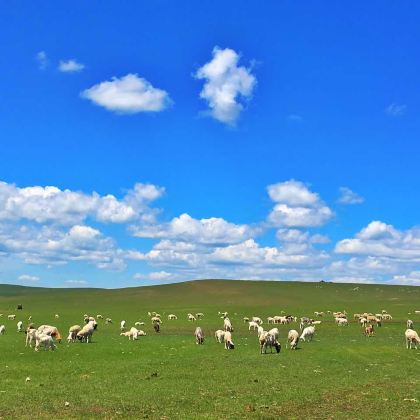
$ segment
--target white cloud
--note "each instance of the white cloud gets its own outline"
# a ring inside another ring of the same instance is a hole
[[[347,187],[341,187],[339,188],[340,194],[340,196],[338,200],[338,203],[347,205],[356,204],[360,204],[364,202],[364,198]]]
[[[393,103],[392,104],[388,106],[385,110],[385,113],[390,116],[393,117],[398,117],[403,116],[406,112],[407,106],[403,104]]]
[[[164,280],[168,279],[172,276],[171,273],[169,273],[165,271],[158,271],[156,272],[152,272],[147,274],[139,273],[138,273],[134,275],[134,279],[139,280],[145,280],[143,279],[152,280]]]
[[[102,196],[96,193],[87,194],[66,189],[62,190],[53,186],[37,186],[20,188],[12,184],[0,182],[0,220],[13,220],[17,221],[21,219],[41,223],[73,224],[83,222],[86,218],[91,217],[101,222],[122,223],[139,219],[153,220],[155,212],[147,205],[152,201],[163,195],[164,189],[148,184],[136,184],[133,189],[128,191],[125,197],[120,200],[110,194]]]
[[[303,117],[297,114],[291,114],[287,116],[287,119],[290,121],[297,122],[301,122],[303,121]]]
[[[158,112],[163,110],[169,106],[171,101],[167,92],[161,89],[155,88],[145,79],[140,77],[136,74],[128,74],[120,78],[113,77],[112,80],[102,82],[87,89],[80,93],[82,97],[90,100],[94,103],[118,114],[133,114],[143,112]]]
[[[218,121],[228,124],[234,124],[238,118],[244,107],[240,100],[251,98],[253,90],[256,84],[256,79],[249,68],[242,66],[238,66],[240,55],[230,48],[222,49],[215,47],[212,52],[213,56],[212,60],[200,67],[194,76],[198,79],[204,79],[205,83],[200,93],[200,97],[208,102],[210,109],[209,114]]]
[[[390,283],[404,285],[420,286],[420,271],[413,271],[409,273],[404,275],[395,275],[390,282]]]
[[[132,228],[133,234],[138,237],[153,238],[167,238],[206,244],[226,244],[239,242],[252,236],[255,232],[247,225],[238,225],[228,222],[221,218],[195,219],[186,213],[174,218],[171,222],[163,224]]]
[[[87,281],[83,280],[66,280],[64,283],[72,285],[86,285],[87,283]]]
[[[45,70],[48,65],[48,59],[47,55],[45,51],[41,51],[36,54],[36,61],[38,62],[38,66],[40,70]]]
[[[59,71],[67,73],[71,73],[78,72],[82,71],[85,67],[85,65],[81,63],[74,59],[70,59],[66,61],[60,60],[58,67]]]
[[[37,276],[29,275],[25,274],[18,276],[18,280],[26,282],[36,282],[40,280],[41,279]]]
[[[305,243],[320,244],[324,244],[329,243],[330,240],[327,236],[319,234],[310,235],[309,232],[303,231],[296,229],[279,229],[276,234],[277,239],[284,242],[291,243]]]
[[[320,226],[326,223],[333,217],[333,213],[330,208],[325,205],[317,193],[311,192],[306,185],[299,181],[290,180],[285,182],[274,184],[267,187],[267,190],[270,197],[276,204],[268,217],[270,223],[275,226],[296,227],[311,227]]]

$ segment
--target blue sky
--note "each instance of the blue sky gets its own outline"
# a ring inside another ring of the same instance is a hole
[[[91,286],[118,287],[210,277],[235,278],[315,280],[420,284],[419,176],[420,82],[418,50],[420,6],[417,2],[311,2],[275,1],[263,3],[210,1],[177,3],[166,1],[142,2],[74,2],[70,5],[21,1],[4,3],[0,17],[1,50],[0,107],[1,146],[0,167],[0,282],[49,286]]]

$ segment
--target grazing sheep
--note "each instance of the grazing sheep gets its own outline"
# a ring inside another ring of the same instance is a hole
[[[138,332],[138,336],[146,336],[147,335],[146,332],[142,331],[144,330],[139,330]]]
[[[344,318],[336,318],[336,322],[338,326],[348,326],[348,320]]]
[[[25,345],[26,348],[28,345],[32,348],[32,343],[37,341],[36,340],[37,330],[31,326],[27,328],[25,332],[26,336]]]
[[[152,323],[156,324],[157,323],[161,324],[162,322],[160,317],[156,316],[155,316],[151,318]]]
[[[17,332],[22,332],[23,324],[23,322],[22,321],[18,321],[17,326]]]
[[[258,325],[262,325],[263,323],[262,319],[258,317],[254,317],[256,316],[252,317],[252,321],[257,323]]]
[[[225,331],[221,330],[217,330],[215,333],[215,338],[217,342],[222,343],[224,342]]]
[[[365,327],[365,331],[364,332],[365,336],[370,337],[374,335],[374,326],[370,324],[371,325],[369,325]]]
[[[288,342],[290,345],[291,350],[296,350],[299,340],[299,333],[295,330],[290,330],[288,334]]]
[[[281,349],[281,345],[280,344],[275,338],[275,337],[268,332],[265,332],[259,336],[260,348],[260,353],[262,354],[266,354],[267,349],[269,346],[271,354],[272,353],[273,346],[278,354],[279,353]]]
[[[196,327],[195,332],[196,344],[198,345],[202,345],[204,342],[204,334],[201,328],[202,327]]]
[[[195,321],[197,320],[195,316],[193,314],[189,313],[188,316],[188,321]]]
[[[255,322],[254,321],[250,321],[249,324],[249,331],[250,331],[252,327],[253,330],[258,329],[259,325]]]
[[[41,334],[44,334],[49,335],[53,337],[60,343],[61,343],[62,338],[60,333],[56,327],[54,326],[45,325],[41,325],[38,329],[37,331]]]
[[[77,339],[77,335],[81,329],[82,329],[80,325],[74,325],[69,328],[69,334],[67,339],[68,343],[73,342],[75,342]]]
[[[300,337],[300,339],[306,342],[307,340],[312,342],[315,331],[315,327],[314,326],[305,327]]]
[[[272,324],[276,322],[275,321],[274,317],[267,317],[267,322],[268,324]]]
[[[230,318],[225,318],[224,321],[224,330],[226,331],[233,332],[233,327],[229,319]]]
[[[405,332],[406,344],[407,349],[412,349],[412,344],[414,344],[415,348],[416,350],[417,348],[417,344],[420,344],[420,339],[418,334],[415,330],[411,329],[407,329]]]
[[[103,316],[101,314],[97,314],[96,318],[99,319],[103,319]]]
[[[91,321],[86,324],[83,327],[77,334],[77,339],[79,339],[79,341],[88,343],[92,341],[92,336],[95,329],[94,325],[95,324]]]
[[[231,332],[227,331],[226,331],[224,335],[224,341],[225,343],[224,348],[228,350],[234,349],[234,344],[232,340],[232,337]]]
[[[392,320],[392,316],[390,314],[386,313],[384,314],[383,314],[382,318],[384,321],[388,321]]]
[[[224,318],[228,316],[228,312],[220,312],[219,310],[218,315],[222,315],[223,318],[224,316]]]
[[[175,314],[172,314],[168,315],[168,320],[177,320],[177,316]]]
[[[125,330],[125,326],[126,322],[127,321],[123,320],[120,322],[120,330],[123,331]]]
[[[137,321],[136,323],[135,321],[135,326],[143,326],[146,324],[143,322]]]
[[[50,350],[48,349],[55,350],[56,347],[54,343],[53,339],[51,335],[43,334],[44,333],[35,332],[36,345],[35,346],[35,351],[39,351],[39,347],[44,347],[45,351],[46,351]]]
[[[249,318],[248,317],[244,317],[243,319],[244,323],[245,323],[249,322]]]
[[[407,319],[407,329],[413,329],[414,325],[413,321],[409,319],[408,321]]]
[[[312,320],[311,325],[319,325],[323,322],[318,320],[317,321],[313,321]]]
[[[55,314],[55,318],[58,319],[59,319],[59,314]]]
[[[6,330],[6,329],[5,325],[0,325],[0,335],[4,335]]]
[[[368,323],[367,318],[363,317],[361,318],[360,318],[359,322],[362,327],[366,327],[367,323]]]
[[[204,314],[200,312],[201,313],[196,313],[196,319],[200,319],[204,317]]]
[[[119,335],[124,336],[126,336],[130,339],[128,340],[133,340],[133,341],[138,339],[139,332],[140,331],[133,327],[128,331],[127,332],[123,332]]]
[[[8,315],[8,320],[15,320],[16,316],[17,315]]]

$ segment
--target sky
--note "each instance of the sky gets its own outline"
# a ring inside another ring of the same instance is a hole
[[[101,1],[71,2],[4,1],[0,17],[0,283],[55,287],[124,287],[208,278],[319,281],[420,285],[420,175],[420,69],[420,6],[419,2],[364,1],[344,2],[248,1],[155,2]]]

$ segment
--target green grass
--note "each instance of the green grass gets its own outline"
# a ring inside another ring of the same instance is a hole
[[[357,285],[315,283],[221,281],[214,280],[150,287],[113,290],[91,289],[42,289],[3,285],[0,289],[0,323],[6,324],[7,332],[0,339],[0,418],[240,418],[375,419],[420,418],[420,350],[406,350],[404,340],[405,323],[411,311],[416,329],[420,330],[420,316],[413,313],[420,308],[420,287],[360,285],[358,291],[351,290]],[[365,338],[360,328],[352,319],[349,327],[336,327],[331,315],[323,318],[313,343],[302,343],[296,353],[285,349],[285,339],[290,328],[298,329],[298,325],[280,326],[281,354],[260,355],[257,338],[242,321],[242,317],[257,315],[263,318],[278,314],[283,310],[296,316],[311,315],[315,311],[377,312],[386,309],[395,318],[376,330],[374,338]],[[24,347],[25,336],[16,332],[16,322],[32,315],[35,324],[55,324],[65,336],[70,325],[82,323],[83,313],[95,315],[99,313],[114,320],[113,326],[100,323],[92,344],[62,343],[55,352],[34,351]],[[233,336],[236,347],[234,351],[226,351],[213,338],[214,331],[223,325],[217,311],[228,311],[235,328]],[[130,328],[138,319],[146,322],[144,329],[149,335],[134,343],[119,335],[119,322],[123,318]],[[161,334],[154,334],[147,316],[148,311],[178,314],[178,321],[164,321]],[[200,325],[207,336],[204,346],[196,346],[193,334],[196,325]],[[193,324],[185,319],[188,312],[205,312],[205,319]],[[9,313],[17,313],[16,321],[6,320]],[[25,306],[23,311],[14,310],[19,302]],[[54,317],[55,313],[61,314],[57,321]]]

